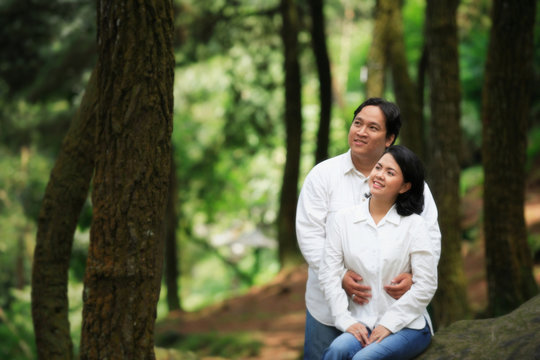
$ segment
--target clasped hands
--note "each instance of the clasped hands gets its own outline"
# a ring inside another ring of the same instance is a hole
[[[351,333],[362,345],[364,347],[374,342],[379,342],[391,333],[388,329],[381,325],[376,326],[370,335],[368,335],[368,330],[363,324],[359,323],[355,323],[348,328],[347,332]]]
[[[348,270],[344,276],[342,282],[342,286],[349,297],[351,297],[354,302],[361,305],[368,303],[371,296],[371,287],[367,285],[362,285],[363,278],[352,270]],[[401,273],[393,279],[391,284],[383,286],[385,290],[393,299],[398,299],[412,287],[412,275],[408,273]]]

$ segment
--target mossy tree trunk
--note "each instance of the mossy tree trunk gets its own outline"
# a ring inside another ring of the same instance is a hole
[[[295,232],[295,217],[297,200],[302,124],[301,101],[301,89],[300,68],[298,59],[299,55],[298,37],[299,19],[298,11],[294,0],[281,0],[281,11],[283,23],[281,33],[284,49],[285,91],[285,109],[284,118],[286,133],[286,158],[280,200],[280,207],[277,221],[278,233],[279,257],[282,268],[298,264],[303,261],[298,248]]]
[[[319,83],[320,114],[319,123],[319,127],[317,135],[317,144],[315,156],[315,163],[318,163],[328,158],[328,152],[330,128],[332,100],[332,81],[330,63],[326,42],[324,11],[324,0],[313,0],[309,2],[311,11],[312,22],[311,26],[312,44],[318,71]]]
[[[92,195],[93,207],[93,218],[84,284],[84,299],[80,359],[154,359],[154,325],[163,267],[163,224],[170,171],[174,67],[174,58],[172,48],[173,26],[173,9],[171,0],[142,1],[98,1],[98,117],[95,149],[96,153],[94,183]]]
[[[426,12],[426,32],[428,52],[428,72],[430,88],[431,126],[432,151],[430,164],[431,180],[430,184],[438,209],[438,219],[441,231],[441,256],[438,267],[439,281],[438,289],[433,301],[433,320],[436,326],[443,327],[468,316],[468,310],[463,262],[461,255],[460,206],[459,194],[461,133],[460,126],[460,104],[461,94],[459,77],[457,28],[456,13],[459,0],[428,0]]]
[[[407,146],[417,154],[421,159],[425,159],[425,152],[424,129],[422,111],[422,104],[416,84],[410,76],[408,66],[405,49],[403,26],[403,15],[402,10],[403,2],[399,0],[378,0],[376,4],[373,37],[368,57],[368,78],[366,86],[367,97],[380,97],[384,95],[385,87],[385,79],[387,70],[391,70],[393,87],[397,103],[401,111],[403,125],[400,137],[401,143]]]
[[[485,179],[484,184],[484,227],[488,286],[489,310],[490,315],[496,316],[510,312],[538,292],[532,271],[532,258],[528,244],[524,215],[525,169],[528,122],[533,74],[533,32],[536,10],[536,0],[518,1],[494,0],[492,11],[492,24],[486,66],[483,94],[483,141],[482,150]]]
[[[68,315],[68,273],[73,237],[81,210],[87,197],[94,167],[94,138],[97,113],[97,80],[95,70],[91,76],[79,108],[65,137],[50,177],[43,199],[38,221],[38,229],[32,269],[32,314],[38,359],[73,359],[73,352]]]

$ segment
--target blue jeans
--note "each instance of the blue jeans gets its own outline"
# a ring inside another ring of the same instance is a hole
[[[323,353],[330,345],[342,332],[334,327],[325,325],[316,320],[307,310],[306,313],[305,333],[304,352],[303,360],[318,360],[322,359]]]
[[[335,360],[339,359],[346,360],[359,360],[363,359],[376,360],[388,359],[395,360],[404,360],[411,359],[423,352],[428,346],[431,340],[431,334],[428,324],[425,328],[418,330],[405,328],[394,334],[390,334],[379,343],[373,343],[363,348],[361,344],[352,334],[345,332],[333,341],[329,348],[325,351],[323,360]],[[371,334],[371,331],[367,331]]]

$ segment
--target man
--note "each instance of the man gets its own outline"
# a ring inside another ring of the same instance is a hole
[[[307,306],[304,351],[304,360],[321,360],[324,351],[341,332],[335,328],[333,319],[319,283],[318,272],[326,235],[326,223],[338,210],[359,204],[369,191],[367,177],[387,147],[391,146],[397,138],[401,126],[400,109],[394,104],[379,98],[369,98],[355,110],[348,136],[349,151],[320,163],[311,170],[305,179],[298,202],[296,218],[296,229],[299,246],[304,257],[309,266],[305,297]],[[424,198],[424,210],[422,214],[426,222],[437,260],[440,256],[440,232],[437,220],[437,210],[429,188],[425,185]],[[344,268],[343,287],[352,300],[360,304],[368,303],[370,295],[370,287],[359,284],[362,280],[362,276]],[[399,274],[390,285],[385,286],[385,290],[396,299],[408,291],[412,284],[412,274]]]

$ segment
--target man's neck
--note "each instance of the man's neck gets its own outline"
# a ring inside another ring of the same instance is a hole
[[[351,152],[351,158],[355,169],[362,173],[366,178],[370,175],[371,171],[377,162],[378,158],[376,159],[370,159],[372,158],[353,156]]]

